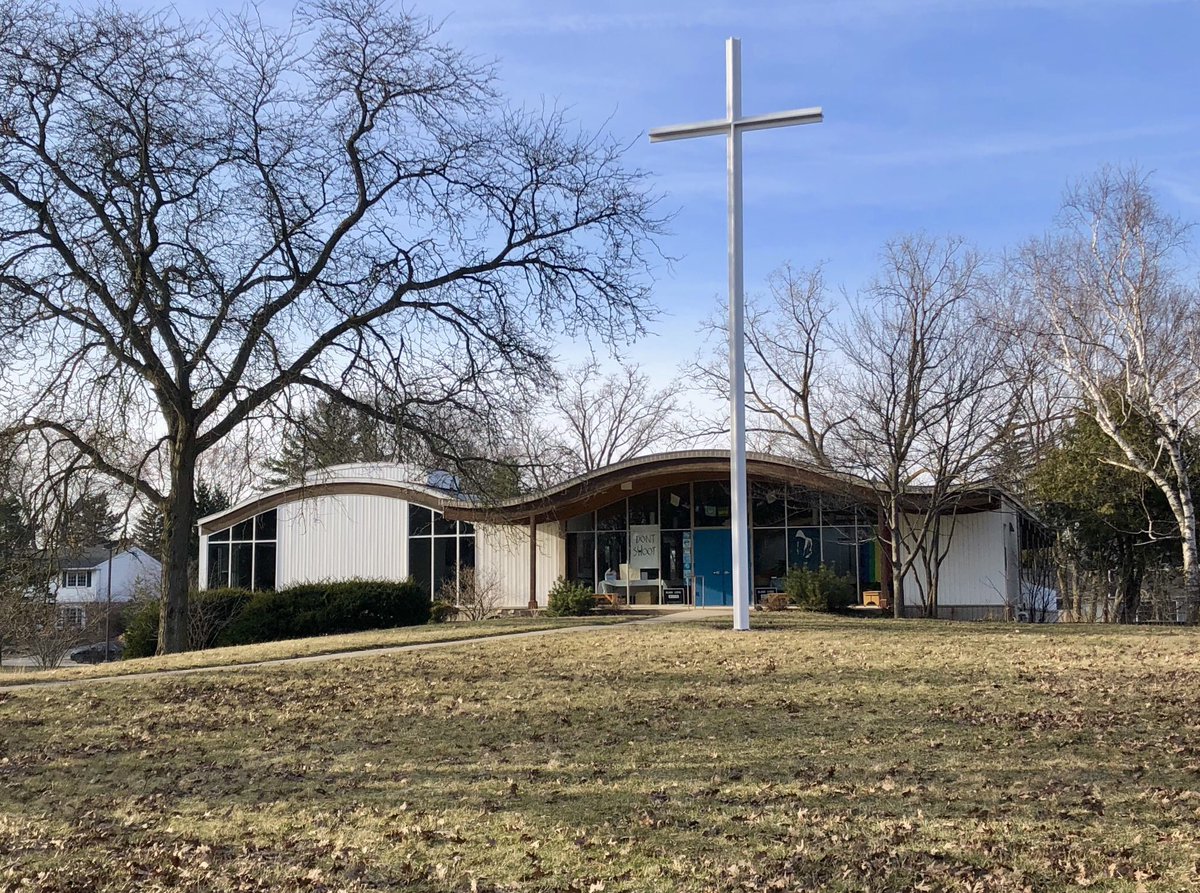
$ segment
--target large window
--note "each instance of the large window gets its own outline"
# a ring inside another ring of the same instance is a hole
[[[751,550],[753,585],[757,591],[777,589],[790,568],[818,569],[823,563],[837,573],[857,579],[860,588],[878,588],[880,560],[873,523],[851,500],[779,482],[752,481],[750,486]],[[620,575],[620,566],[628,561],[629,528],[657,524],[660,532],[661,579],[679,587],[690,582],[694,529],[729,528],[731,521],[730,489],[727,479],[678,484],[628,496],[601,508],[566,520],[567,577],[589,587],[595,587],[608,571]]]
[[[447,582],[455,581],[459,567],[475,567],[475,547],[474,528],[470,523],[445,519],[442,513],[424,506],[409,504],[409,576],[431,597],[435,596]]]
[[[595,532],[569,531],[566,536],[567,568],[568,579],[595,591],[597,581],[595,567]]]
[[[731,518],[731,506],[730,485],[728,480],[697,482],[694,486],[695,510],[694,527],[701,528],[729,527]]]
[[[691,508],[692,502],[691,487],[688,483],[674,486],[662,488],[660,492],[661,526],[663,530],[685,530],[691,528]]]
[[[208,541],[208,559],[207,586],[211,589],[228,587],[261,590],[274,589],[276,584],[276,568],[277,510],[271,509],[210,535]]]

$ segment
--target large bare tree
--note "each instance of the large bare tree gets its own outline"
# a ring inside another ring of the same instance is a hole
[[[1197,551],[1197,526],[1189,457],[1200,416],[1200,289],[1181,278],[1182,254],[1188,243],[1189,227],[1160,208],[1144,176],[1134,169],[1106,168],[1072,190],[1064,201],[1059,232],[1029,246],[1025,253],[1031,294],[1043,314],[1049,352],[1062,375],[1075,384],[1085,410],[1118,449],[1119,457],[1103,459],[1108,464],[1142,475],[1161,492],[1171,511],[1180,545],[1185,609],[1193,619],[1200,606],[1200,556]]]
[[[114,6],[66,9],[34,0],[2,0],[0,11],[0,351],[7,355],[0,379],[7,431],[47,437],[55,449],[68,448],[163,511],[165,572],[159,650],[186,647],[188,539],[195,520],[195,471],[204,454],[275,413],[304,388],[420,432],[439,410],[483,414],[503,393],[546,377],[553,337],[566,326],[612,338],[639,329],[647,313],[646,253],[660,224],[643,174],[623,168],[612,141],[580,131],[557,112],[508,111],[494,90],[492,70],[442,42],[427,21],[369,0],[317,0],[300,5],[291,26],[280,31],[249,15],[196,23],[167,12],[127,11]]]
[[[937,240],[919,236],[894,240],[884,248],[880,274],[860,293],[848,298],[849,311],[839,319],[820,271],[804,272],[786,268],[771,280],[769,298],[753,302],[747,314],[747,403],[762,438],[823,468],[849,474],[874,489],[880,514],[880,530],[897,586],[892,605],[898,617],[904,610],[903,580],[913,580],[925,613],[937,614],[939,572],[953,536],[956,509],[968,486],[984,476],[997,450],[1012,433],[1025,374],[995,311],[996,289],[979,256],[958,239]],[[719,367],[712,363],[698,366],[699,375],[715,393],[725,387]]]
[[[846,406],[845,422],[836,429],[836,450],[847,468],[876,484],[896,588],[893,611],[900,617],[904,606],[903,581],[913,579],[925,614],[937,615],[940,568],[948,552],[963,493],[982,478],[997,448],[1012,434],[1024,371],[1010,360],[1007,341],[993,324],[992,299],[996,293],[979,256],[960,240],[911,237],[888,243],[881,271],[837,339],[849,364],[844,382]]]

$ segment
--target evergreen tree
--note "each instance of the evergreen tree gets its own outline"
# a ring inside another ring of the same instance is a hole
[[[136,546],[152,556],[159,557],[163,548],[164,521],[162,513],[157,507],[151,506],[144,509],[134,527],[132,533],[132,542]]]
[[[122,516],[111,508],[109,495],[105,492],[86,489],[70,502],[59,525],[61,544],[67,547],[90,547],[114,539]]]
[[[1150,565],[1178,565],[1177,543],[1171,511],[1162,493],[1140,474],[1109,464],[1122,458],[1088,411],[1080,411],[1055,448],[1051,448],[1026,478],[1028,496],[1042,517],[1054,528],[1077,560],[1116,570],[1120,581],[1121,597],[1118,615],[1122,621],[1132,621],[1138,613],[1143,576]],[[1126,436],[1132,439],[1153,438],[1147,425],[1141,431],[1135,418],[1127,425]],[[1200,458],[1193,454],[1191,465],[1200,474]]]
[[[132,538],[134,544],[150,555],[161,560],[163,547],[164,521],[161,511],[155,507],[148,507],[142,514],[134,527]],[[197,483],[195,488],[198,518],[224,510],[231,505],[230,497],[220,486],[201,479]],[[199,532],[194,528],[191,538],[190,555],[193,560],[197,560],[199,553]]]
[[[267,466],[269,483],[273,486],[302,481],[308,471],[349,462],[387,462],[400,460],[397,437],[378,422],[350,407],[323,398],[313,409],[298,416],[286,426],[279,457],[270,461]]]
[[[0,497],[0,563],[7,564],[30,554],[35,547],[36,531],[20,499],[14,494],[8,493]]]

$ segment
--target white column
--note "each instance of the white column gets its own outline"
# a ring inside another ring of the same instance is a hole
[[[740,40],[731,37],[727,42],[727,118],[730,123],[727,145],[728,179],[729,285],[729,363],[731,446],[730,455],[733,600],[735,630],[749,630],[750,567],[745,435],[743,231],[742,226],[742,133],[737,124],[741,117],[740,60]]]

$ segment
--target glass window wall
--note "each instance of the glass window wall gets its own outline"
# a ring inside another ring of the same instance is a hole
[[[409,575],[432,599],[448,584],[453,585],[460,567],[475,567],[474,527],[470,524],[446,519],[442,512],[424,506],[409,504]]]
[[[837,573],[854,578],[860,589],[878,587],[878,553],[871,513],[858,510],[842,497],[824,496],[798,486],[752,480],[750,492],[752,584],[757,591],[778,589],[790,568],[818,569],[823,563]],[[687,586],[692,564],[688,554],[694,529],[729,527],[731,515],[728,481],[722,480],[675,485],[629,496],[593,512],[566,520],[567,577],[595,588],[609,571],[620,579],[622,565],[628,562],[628,526],[657,525],[660,531],[660,577],[667,585]]]
[[[208,566],[206,584],[209,589],[229,587],[251,589],[274,589],[276,584],[276,560],[277,510],[272,509],[244,520],[230,527],[209,535],[207,551]]]

